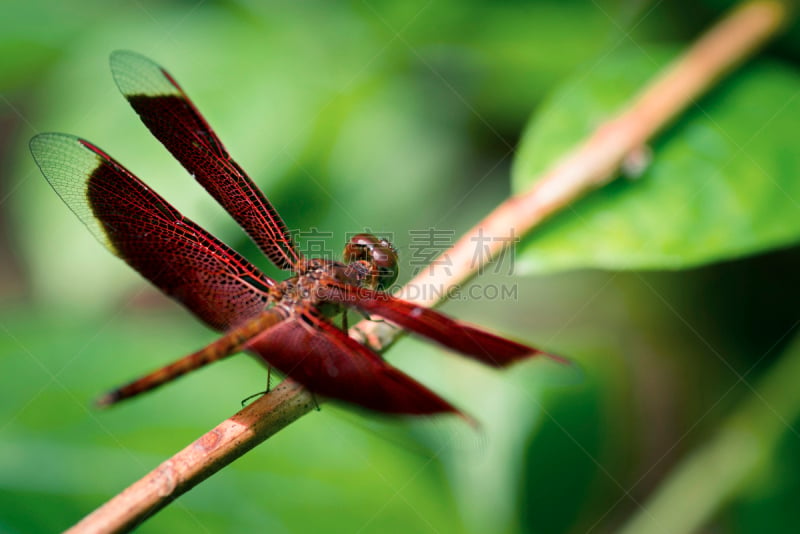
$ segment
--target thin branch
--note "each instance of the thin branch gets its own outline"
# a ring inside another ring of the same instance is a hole
[[[650,83],[621,114],[606,123],[544,173],[529,192],[507,199],[443,254],[453,266],[450,276],[440,269],[437,276],[422,272],[405,287],[433,287],[440,296],[473,277],[484,264],[500,253],[509,241],[492,237],[507,237],[512,229],[516,235],[524,235],[546,218],[614,178],[625,159],[641,147],[727,72],[743,61],[778,31],[788,18],[786,6],[778,1],[759,0],[746,3],[736,8]],[[99,508],[68,531],[72,533],[122,532],[130,530],[183,493],[312,409],[315,403],[305,389],[286,379],[281,385],[208,433]],[[377,350],[388,346],[398,333],[386,323],[361,322],[350,330]],[[405,297],[427,307],[437,304],[440,299],[417,290],[415,299],[410,294]],[[489,254],[475,262],[474,247],[478,240],[490,247]]]
[[[130,531],[182,494],[230,463],[278,431],[314,408],[315,402],[311,395],[299,384],[287,379],[274,389],[182,450],[69,529],[66,533],[105,533]]]

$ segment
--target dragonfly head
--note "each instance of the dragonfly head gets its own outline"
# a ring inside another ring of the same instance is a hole
[[[398,258],[396,250],[390,242],[384,239],[380,239],[370,234],[357,234],[351,238],[344,248],[343,257],[344,261],[349,264],[358,263],[362,265],[367,274],[364,281],[364,285],[374,289],[387,289],[398,277]]]

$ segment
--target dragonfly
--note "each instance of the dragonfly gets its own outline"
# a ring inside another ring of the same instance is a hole
[[[250,353],[267,366],[300,383],[314,394],[389,414],[423,415],[460,413],[458,409],[418,381],[386,362],[378,353],[347,334],[346,317],[350,309],[370,319],[379,318],[492,367],[502,367],[540,354],[560,358],[445,316],[438,312],[395,297],[386,291],[398,276],[398,251],[386,240],[363,232],[352,237],[345,246],[342,261],[304,256],[275,208],[228,151],[172,75],[150,59],[130,51],[113,52],[109,62],[116,85],[153,135],[236,221],[274,265],[290,274],[281,282],[268,277],[244,257],[185,216],[112,157],[89,141],[67,134],[43,133],[31,138],[30,149],[41,172],[59,196],[101,243],[163,292],[222,335],[203,348],[103,395],[97,402],[104,407],[146,392],[210,363],[240,352]],[[337,326],[335,319],[343,314],[346,319]]]

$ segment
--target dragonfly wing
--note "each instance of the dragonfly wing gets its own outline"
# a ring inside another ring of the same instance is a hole
[[[165,293],[180,302],[207,324],[218,330],[225,330],[247,319],[257,316],[266,306],[269,289],[275,282],[261,273],[255,266],[180,213],[160,196],[100,149],[77,137],[61,134],[39,134],[31,140],[30,147],[35,160],[45,177],[61,198],[102,243]]]
[[[97,406],[105,407],[154,389],[199,368],[232,355],[241,351],[248,340],[286,319],[287,314],[279,308],[270,308],[255,317],[244,322],[230,330],[221,337],[199,350],[113,390],[105,394],[96,401]]]
[[[373,352],[345,334],[327,321],[310,314],[305,314],[298,319],[282,322],[250,341],[246,348],[269,364],[301,383],[314,393],[356,404],[375,411],[399,414],[459,413],[455,408],[430,390],[402,372],[392,367]]]
[[[339,284],[328,284],[324,297],[328,300],[353,307],[367,314],[381,317],[403,328],[432,340],[450,349],[495,367],[503,367],[521,359],[537,355],[546,355],[561,361],[567,361],[562,358],[548,354],[538,349],[512,341],[450,318],[432,309],[420,306],[394,297],[384,292]]]
[[[112,54],[110,62],[113,76],[120,90],[151,132],[187,170],[234,218],[275,265],[283,269],[291,269],[301,257],[285,224],[275,209],[255,184],[230,156],[216,134],[181,88],[168,72],[146,57],[127,51],[117,51]]]

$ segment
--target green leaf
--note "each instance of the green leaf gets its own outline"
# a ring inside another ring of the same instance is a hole
[[[654,141],[651,165],[636,179],[620,178],[600,190],[592,192],[539,227],[523,240],[517,252],[520,272],[544,272],[582,268],[635,269],[677,269],[752,254],[796,243],[800,237],[800,154],[797,147],[798,118],[800,114],[800,77],[792,68],[777,62],[759,61],[736,72],[690,108]],[[548,166],[623,106],[675,55],[639,49],[607,56],[560,87],[526,129],[512,170],[514,192],[526,191]]]

